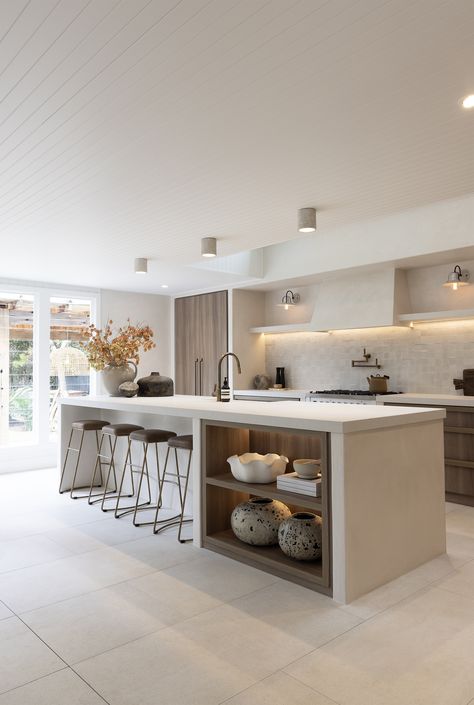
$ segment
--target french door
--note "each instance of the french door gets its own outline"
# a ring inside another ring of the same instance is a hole
[[[14,286],[0,283],[0,473],[55,464],[56,434],[58,423],[58,400],[60,396],[78,396],[94,392],[94,376],[90,374],[89,364],[80,344],[83,329],[96,320],[98,292],[88,293],[78,290],[59,290],[46,287]]]

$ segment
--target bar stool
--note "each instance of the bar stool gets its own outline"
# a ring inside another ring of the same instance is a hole
[[[163,473],[160,484],[160,489],[158,502],[155,517],[153,531],[156,534],[174,525],[179,524],[178,535],[178,542],[185,543],[193,539],[181,539],[182,524],[194,521],[192,518],[184,520],[185,506],[188,488],[193,448],[193,435],[184,435],[182,436],[176,436],[168,441],[168,446]],[[162,503],[163,485],[167,482],[177,485],[179,494],[180,506],[180,513],[173,517],[162,520],[158,519]],[[181,474],[178,459],[177,449],[181,449],[189,451],[188,459],[185,474]],[[171,448],[174,448],[176,468],[176,473],[169,473],[170,479],[166,478],[168,466],[169,453]],[[182,487],[181,480],[184,480],[184,488]]]
[[[85,432],[95,431],[97,453],[100,447],[98,432],[108,425],[109,421],[91,419],[85,420],[78,420],[71,423],[71,430],[61,474],[59,489],[61,495],[64,491],[62,487],[70,451],[77,453],[74,472],[70,490],[70,495],[71,499],[87,498],[87,494],[73,496],[74,490],[85,489],[89,489],[89,486],[75,487],[75,484],[79,468]],[[75,431],[80,433],[79,447],[76,448],[71,445],[73,437]],[[97,459],[92,478],[92,485],[94,482],[97,469]],[[100,485],[103,480],[101,463],[99,464],[100,478]]]
[[[98,450],[97,458],[89,493],[88,503],[91,505],[101,501],[101,509],[105,512],[113,510],[113,507],[107,508],[103,505],[107,499],[115,499],[117,490],[117,479],[115,463],[115,452],[118,439],[122,437],[128,437],[132,432],[144,428],[141,426],[133,424],[120,423],[118,424],[109,424],[102,429],[102,434]],[[107,475],[104,486],[104,491],[96,494],[92,494],[93,485],[98,466],[100,467],[104,461],[108,468]],[[109,456],[102,454],[102,446],[105,437],[107,437],[109,442]],[[114,480],[114,490],[108,490],[110,476],[113,473]],[[131,478],[132,484],[132,497],[134,492],[133,474]]]
[[[158,447],[160,443],[165,443],[177,435],[174,432],[160,429],[140,429],[132,432],[129,436],[128,448],[119,488],[115,510],[115,517],[118,518],[127,514],[133,512],[133,525],[138,526],[146,524],[151,524],[154,522],[145,522],[142,524],[136,523],[137,512],[142,509],[156,509],[150,506],[152,501],[150,481],[150,476],[148,464],[148,450],[150,445],[154,445],[155,453],[157,476],[157,493],[159,497],[160,477],[160,469]],[[124,495],[122,493],[124,479],[127,468],[130,468],[132,479],[134,471],[140,475],[135,505],[120,507],[120,501]],[[143,460],[141,465],[134,464],[132,461],[132,445],[133,441],[142,443],[143,453]],[[148,490],[148,501],[140,504],[141,491],[143,480],[145,476]]]

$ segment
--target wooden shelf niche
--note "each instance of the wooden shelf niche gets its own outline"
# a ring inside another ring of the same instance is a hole
[[[203,441],[202,456],[202,540],[203,546],[232,558],[318,591],[331,595],[330,530],[330,480],[328,446],[328,434],[322,432],[285,430],[266,427],[203,421],[202,434]],[[322,560],[308,562],[289,559],[278,546],[268,547],[250,546],[235,538],[230,525],[231,514],[236,505],[254,496],[267,497],[284,502],[293,511],[311,511],[321,516],[323,523]],[[277,489],[276,482],[268,484],[243,483],[235,479],[229,469],[227,458],[234,454],[242,454],[246,452],[278,453],[289,457],[288,471],[292,472],[292,461],[297,458],[321,458],[322,496],[317,498]]]

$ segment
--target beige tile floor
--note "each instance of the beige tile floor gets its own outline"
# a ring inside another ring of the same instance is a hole
[[[447,505],[448,553],[347,606],[338,606],[330,599],[190,545],[179,545],[173,534],[151,536],[149,527],[133,528],[126,517],[118,522],[95,507],[57,495],[55,470],[0,476],[0,705],[229,705],[466,705],[474,702],[474,508]]]

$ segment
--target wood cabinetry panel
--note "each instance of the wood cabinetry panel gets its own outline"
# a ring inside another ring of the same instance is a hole
[[[217,378],[217,363],[221,355],[227,351],[228,339],[227,329],[228,325],[227,302],[227,291],[179,298],[175,300],[175,389],[177,394],[201,395],[211,395]]]
[[[445,471],[445,481],[446,499],[452,502],[474,506],[474,407],[443,407],[438,404],[435,408],[445,408],[447,414],[444,421]],[[416,404],[411,406],[429,406]],[[392,403],[388,405],[398,406]]]

